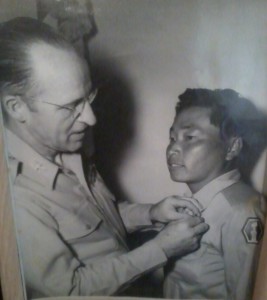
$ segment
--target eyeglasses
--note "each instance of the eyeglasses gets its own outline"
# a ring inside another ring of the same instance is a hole
[[[90,94],[80,101],[79,100],[77,105],[73,107],[63,106],[53,103],[45,101],[39,101],[42,103],[48,104],[56,107],[60,109],[60,110],[64,110],[67,114],[66,117],[71,117],[74,119],[78,118],[82,113],[85,107],[85,106],[87,102],[90,106],[92,104],[96,97],[98,92],[98,89],[96,88],[92,90]]]

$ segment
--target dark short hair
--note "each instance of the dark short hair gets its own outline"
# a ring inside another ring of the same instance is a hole
[[[68,49],[72,49],[72,47],[63,37],[58,34],[49,26],[35,19],[27,17],[19,17],[0,24],[0,92],[2,93],[11,89],[18,94],[24,94],[31,83],[31,76],[32,72],[29,55],[29,47],[33,44],[42,42],[59,48]]]
[[[220,129],[220,136],[223,141],[227,141],[228,138],[236,136],[242,138],[243,142],[243,146],[241,151],[235,162],[235,166],[239,169],[244,180],[249,181],[251,171],[263,150],[267,145],[267,127],[266,116],[248,99],[243,97],[238,93],[231,89],[220,89],[212,90],[200,88],[196,89],[187,89],[184,93],[179,96],[179,101],[176,106],[176,114],[178,115],[184,110],[191,107],[204,107],[210,109],[210,122]]]

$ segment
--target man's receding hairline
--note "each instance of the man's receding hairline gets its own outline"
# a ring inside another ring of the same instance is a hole
[[[30,70],[30,76],[28,82],[29,88],[30,86],[32,87],[37,85],[35,85],[34,76],[34,66],[37,60],[39,59],[42,52],[38,53],[38,48],[43,48],[42,50],[45,54],[47,49],[55,50],[55,52],[59,52],[62,51],[71,54],[75,55],[77,58],[81,59],[81,58],[74,48],[70,45],[55,44],[49,43],[40,39],[40,40],[33,41],[29,43],[24,45],[26,54],[27,63]]]
[[[57,51],[62,51],[75,54],[78,57],[80,57],[78,53],[76,51],[74,47],[70,44],[65,44],[67,45],[61,44],[55,44],[49,43],[40,39],[40,40],[33,41],[25,45],[26,50],[28,50],[28,53],[31,53],[35,50],[33,49],[44,48],[53,49]]]

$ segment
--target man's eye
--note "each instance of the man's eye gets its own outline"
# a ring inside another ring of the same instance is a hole
[[[67,106],[63,106],[58,109],[61,111],[62,115],[65,115],[63,116],[68,117],[73,114],[74,110],[74,109]]]
[[[170,143],[171,142],[175,142],[175,138],[171,136],[169,138]]]
[[[66,106],[63,106],[60,108],[70,112],[74,111],[74,108]]]
[[[186,141],[190,141],[196,138],[196,136],[192,135],[185,135],[185,139]]]

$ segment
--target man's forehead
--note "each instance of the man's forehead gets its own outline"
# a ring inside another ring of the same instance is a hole
[[[190,108],[186,108],[180,112],[176,115],[173,124],[173,128],[185,129],[194,128],[204,128],[215,127],[210,121],[211,109],[206,107],[188,107]]]
[[[49,67],[53,66],[55,67],[63,63],[64,65],[68,62],[73,62],[73,65],[78,64],[83,65],[82,60],[83,60],[71,46],[67,47],[51,45],[47,43],[41,41],[32,44],[28,46],[28,50],[30,62],[33,67],[41,65]]]
[[[91,82],[88,68],[86,64],[73,49],[66,49],[43,43],[36,43],[31,46],[29,50],[30,64],[32,69],[33,79],[38,87],[38,92],[41,97],[43,93],[48,98],[58,98],[58,102],[62,98],[62,104],[64,104],[72,99],[77,99],[83,96],[87,91],[91,89]],[[63,99],[62,94],[68,94],[69,98]]]

